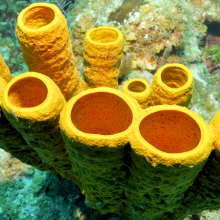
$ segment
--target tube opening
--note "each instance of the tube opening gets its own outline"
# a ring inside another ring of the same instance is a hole
[[[26,11],[22,19],[24,25],[28,28],[33,29],[37,29],[47,25],[52,22],[55,17],[55,15],[54,11],[50,8],[48,7],[39,6],[31,8],[30,9]]]
[[[195,120],[191,117],[185,113],[173,110],[162,110],[164,111],[159,111],[151,114],[145,117],[141,122],[139,126],[140,133],[145,140],[150,144],[159,150],[168,153],[181,153],[186,152],[192,150],[196,148],[201,138],[201,132],[199,126]]]
[[[39,105],[44,102],[47,96],[48,91],[46,85],[40,80],[36,78],[32,77],[28,77],[17,81],[10,87],[8,94],[9,101],[15,106],[19,107],[24,108],[34,107]]]
[[[184,69],[177,67],[169,67],[165,69],[164,69],[161,74],[161,78],[162,82],[168,86],[168,87],[173,88],[179,88],[183,86],[187,83],[188,79],[188,75],[186,71]]]
[[[98,43],[108,43],[116,41],[118,38],[118,34],[115,30],[104,28],[96,30],[92,32],[91,32],[90,36],[92,40]]]
[[[146,86],[143,82],[135,81],[131,83],[128,85],[128,90],[131,90],[129,91],[139,93],[144,91],[145,89],[146,91]]]
[[[132,123],[133,117],[131,109],[123,99],[116,95],[111,93],[101,92],[89,94],[79,99],[74,105],[72,109],[71,116],[72,122],[75,127],[79,130],[85,133],[94,134],[107,135],[111,135],[125,131]]]

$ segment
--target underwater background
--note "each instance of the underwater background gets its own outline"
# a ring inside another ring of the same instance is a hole
[[[30,4],[38,2],[54,3],[59,7],[67,19],[69,30],[69,36],[72,43],[76,66],[81,76],[83,71],[83,44],[86,32],[93,27],[110,26],[120,29],[124,35],[125,39],[123,52],[124,56],[122,62],[119,83],[120,90],[125,82],[133,78],[143,78],[151,85],[154,74],[161,65],[162,58],[167,63],[180,63],[185,65],[192,71],[194,79],[194,91],[189,109],[202,116],[208,124],[220,107],[220,0],[117,0],[78,0],[74,1],[62,0],[33,1],[0,0],[0,53],[14,76],[29,71],[23,59],[21,49],[16,36],[16,22],[18,14]],[[46,172],[42,172],[21,162],[0,148],[0,220],[68,220],[75,219],[102,220],[128,219],[125,217],[114,214],[101,215],[98,211],[89,206],[77,185],[61,177]],[[220,219],[220,211],[214,210],[208,210],[185,219]]]

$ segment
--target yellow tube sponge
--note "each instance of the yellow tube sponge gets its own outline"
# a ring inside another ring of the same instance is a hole
[[[218,111],[209,124],[210,125],[213,132],[214,143],[215,153],[219,158],[220,156],[220,110],[218,110]]]
[[[170,104],[174,104],[184,106],[188,106],[190,102],[192,94],[193,94],[193,87],[194,85],[193,76],[190,70],[185,66],[181,64],[174,63],[172,64],[168,64],[163,66],[155,73],[151,87],[151,105]]]
[[[81,82],[75,66],[74,65],[74,58],[72,50],[72,46],[69,37],[67,23],[65,18],[57,6],[47,3],[34,3],[29,6],[20,12],[17,21],[17,27],[16,31],[23,53],[24,59],[30,71],[38,72],[49,76],[59,87],[66,100],[69,100],[73,96],[81,91]]]
[[[144,109],[148,107],[150,102],[150,97],[149,99],[150,93],[150,86],[146,80],[138,78],[137,78],[127,81],[124,85],[122,91],[131,96],[138,101],[138,102],[142,109]]]
[[[0,99],[1,101],[4,91],[4,90],[7,84],[6,80],[2,77],[0,75]]]
[[[167,213],[168,216],[172,215],[172,219],[182,219],[187,216],[193,213],[199,213],[205,210],[210,209],[216,209],[216,210],[220,208],[220,195],[219,197],[220,189],[219,185],[220,177],[220,157],[217,156],[213,151],[208,159],[208,160],[191,187],[185,192],[180,209],[176,209],[173,213]],[[170,219],[169,217],[165,218],[166,219]]]
[[[220,179],[220,109],[213,118],[209,124],[210,126],[210,131],[212,132],[214,145],[214,149],[209,157],[209,158],[202,170],[199,174],[198,177],[192,186],[185,193],[184,199],[183,199],[181,208],[179,211],[178,209],[173,213],[174,219],[183,218],[190,214],[194,212],[199,213],[205,210],[210,209],[220,209],[220,189],[219,185]]]
[[[199,172],[203,167],[209,156],[213,147],[213,142],[211,133],[207,124],[200,116],[184,107],[173,105],[159,105],[147,109],[145,113],[141,115],[134,127],[134,133],[135,137],[131,139],[131,153],[132,163],[130,169],[131,174],[128,180],[129,184],[125,189],[125,193],[131,211],[134,215],[146,217],[152,219],[160,217],[163,212],[172,212],[175,208],[179,208],[185,192],[193,183]]]
[[[0,109],[0,148],[1,148],[8,152],[13,156],[17,158],[22,162],[32,166],[40,170],[45,171],[50,171],[54,173],[55,169],[47,164],[44,164],[40,158],[37,154],[37,152],[30,147],[28,145],[21,135],[16,129],[12,127],[10,123],[6,118],[2,111],[1,106]],[[0,104],[7,83],[1,76],[0,78]]]
[[[33,72],[27,72],[16,77],[6,86],[2,100],[2,109],[7,119],[11,122],[12,126],[20,132],[27,143],[31,147],[38,153],[43,162],[53,167],[64,177],[70,180],[76,180],[72,172],[71,163],[68,157],[68,153],[65,147],[65,143],[63,142],[59,127],[59,115],[65,103],[65,100],[59,89],[53,81],[48,77],[42,74]]]
[[[115,89],[104,87],[94,89],[90,89],[82,92],[68,102],[61,113],[60,123],[62,134],[72,162],[73,170],[74,175],[82,182],[82,190],[90,204],[96,207],[100,212],[104,214],[109,212],[122,213],[126,212],[126,203],[122,186],[128,172],[127,168],[124,161],[127,160],[127,153],[129,149],[129,137],[132,132],[132,125],[137,115],[137,110],[139,107],[136,101],[120,91]]]
[[[204,165],[212,149],[212,136],[207,124],[200,116],[184,107],[173,105],[168,105],[154,106],[143,111],[136,101],[130,96],[115,89],[104,87],[99,88],[87,90],[79,94],[69,101],[64,107],[60,117],[60,123],[62,134],[72,162],[73,173],[82,184],[82,190],[90,204],[99,210],[102,214],[110,212],[120,213],[134,219],[146,217],[151,219],[162,217],[161,213],[170,212],[179,207],[184,196],[184,192],[192,185],[199,172]]]
[[[7,82],[9,82],[13,77],[13,76],[10,71],[10,70],[5,62],[2,57],[0,53],[0,76]]]
[[[121,63],[121,60],[123,56],[123,44],[124,38],[122,32],[116,28],[105,26],[94,28],[90,29],[86,34],[84,45],[84,63],[83,88],[85,89],[106,86],[104,87],[118,88],[118,81],[119,71]]]
[[[219,185],[220,179],[220,109],[213,118],[209,124],[210,129],[213,139],[214,148],[205,165],[194,183],[185,193],[184,198],[182,202],[181,209],[175,211],[172,215],[174,219],[178,219],[186,217],[194,212],[199,213],[205,210],[210,209],[220,209],[220,189]]]

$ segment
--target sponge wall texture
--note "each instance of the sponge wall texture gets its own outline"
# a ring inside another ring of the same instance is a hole
[[[119,71],[121,64],[121,60],[123,56],[123,52],[124,38],[122,33],[119,29],[111,27],[105,26],[94,28],[90,29],[86,34],[84,45],[84,64],[83,71],[84,69],[83,82],[83,87],[84,89],[100,87],[105,86],[105,87],[118,88],[118,81]]]
[[[19,42],[23,52],[24,59],[30,71],[42,73],[50,77],[59,87],[66,100],[69,100],[74,95],[81,91],[81,82],[75,66],[74,65],[74,58],[72,50],[72,46],[69,37],[67,23],[65,18],[57,6],[47,3],[34,3],[20,12],[17,21],[17,27],[16,31]]]
[[[220,156],[220,110],[218,110],[218,111],[211,121],[209,125],[210,125],[213,131],[214,139],[214,143],[215,153],[219,158]]]
[[[123,85],[123,87],[122,91],[129,95],[135,99],[136,99],[142,109],[146,109],[150,104],[150,86],[146,80],[138,78],[133,79],[129,80]]]
[[[13,77],[13,76],[10,71],[10,70],[5,62],[2,57],[0,53],[0,76],[8,83]]]
[[[14,128],[12,126],[3,113],[1,107],[0,108],[0,148],[1,148],[8,152],[13,156],[17,158],[22,162],[32,166],[40,170],[45,171],[45,170],[50,171],[54,173],[55,169],[47,164],[43,163],[39,156],[38,156],[37,152],[30,147],[28,145],[19,132]],[[0,78],[0,104],[2,99],[2,98],[5,88],[7,84],[5,80],[1,77]]]
[[[180,209],[176,209],[172,212],[168,212],[163,215],[164,219],[181,220],[185,217],[194,213],[199,213],[205,210],[210,209],[214,209],[216,210],[220,208],[220,188],[219,184],[220,178],[220,158],[216,155],[213,150],[205,165],[194,182],[193,185],[188,188],[184,195],[184,199],[182,201]]]
[[[140,216],[145,216],[155,220],[168,211],[172,212],[176,209],[181,208],[185,191],[191,186],[198,175],[198,172],[201,171],[207,160],[213,147],[212,137],[207,124],[200,116],[186,108],[175,105],[159,105],[147,109],[145,114],[140,117],[134,127],[135,138],[130,140],[131,146],[131,154],[132,163],[130,169],[130,175],[128,179],[129,184],[125,189],[125,193],[131,212],[134,218]]]
[[[171,63],[173,64],[168,64],[163,66],[155,73],[151,87],[151,96],[150,94],[151,99],[150,103],[153,107],[155,105],[168,104],[172,105],[174,104],[187,107],[189,105],[193,91],[194,82],[193,79],[193,75],[191,71],[185,66],[181,64],[175,63]]]
[[[15,77],[6,87],[2,100],[2,108],[5,115],[12,125],[14,127],[20,132],[27,143],[31,147],[38,153],[43,162],[53,167],[65,178],[76,181],[76,179],[73,175],[70,161],[68,157],[68,153],[65,147],[65,144],[60,133],[59,124],[59,115],[65,103],[65,100],[56,84],[48,77],[40,73],[28,72]]]
[[[68,102],[61,113],[60,124],[62,132],[72,163],[74,175],[82,182],[82,192],[86,195],[86,199],[103,214],[110,212],[121,213],[127,213],[126,208],[126,203],[123,188],[123,184],[129,171],[125,163],[127,161],[128,151],[130,147],[128,139],[131,134],[131,125],[135,115],[137,115],[137,101],[131,100],[124,94],[118,90],[102,87],[84,91]]]
[[[141,219],[145,218],[154,219],[162,217],[163,213],[171,212],[180,207],[185,192],[193,183],[199,172],[203,167],[209,156],[213,146],[212,136],[205,121],[198,115],[186,108],[175,105],[171,106],[167,105],[156,106],[143,110],[133,98],[124,93],[114,89],[103,87],[85,91],[76,96],[67,103],[61,113],[60,122],[63,137],[72,162],[73,170],[74,175],[79,179],[82,184],[82,190],[90,204],[96,208],[102,213],[113,212],[125,215],[132,219]]]

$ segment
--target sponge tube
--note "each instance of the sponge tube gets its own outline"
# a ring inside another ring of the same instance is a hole
[[[67,23],[65,18],[57,6],[47,3],[34,3],[23,10],[19,14],[17,22],[17,27],[16,31],[20,45],[22,49],[24,59],[30,71],[42,73],[50,77],[59,87],[66,100],[68,100],[81,91],[81,82],[75,66],[74,65],[74,58],[72,50],[72,46],[69,37]]]
[[[3,111],[7,119],[11,122],[12,126],[20,132],[27,143],[31,147],[38,153],[43,162],[53,167],[66,179],[77,181],[72,172],[70,160],[68,158],[68,154],[61,136],[59,126],[59,115],[65,103],[65,100],[59,89],[53,81],[48,77],[40,73],[28,72],[15,77],[6,87],[2,100],[2,105]]]
[[[118,88],[118,81],[119,71],[121,63],[121,60],[123,56],[123,44],[124,38],[122,32],[116,28],[105,26],[94,28],[90,29],[86,34],[84,46],[84,64],[83,87],[84,89],[100,87],[105,86],[105,87]]]
[[[155,105],[168,104],[172,105],[174,104],[187,107],[189,105],[193,92],[193,88],[194,84],[192,72],[185,66],[181,64],[175,63],[171,64],[168,64],[163,66],[155,73],[151,87],[150,103],[153,107]]]
[[[56,173],[55,169],[42,161],[35,150],[30,147],[23,138],[21,134],[14,128],[12,126],[8,120],[6,118],[2,111],[2,109],[0,106],[0,148],[4,149],[5,151],[10,153],[13,156],[17,158],[22,162],[32,166],[42,171],[49,171],[53,173]],[[5,80],[1,77],[0,78],[0,102],[1,102],[4,91],[5,88],[7,84]]]

